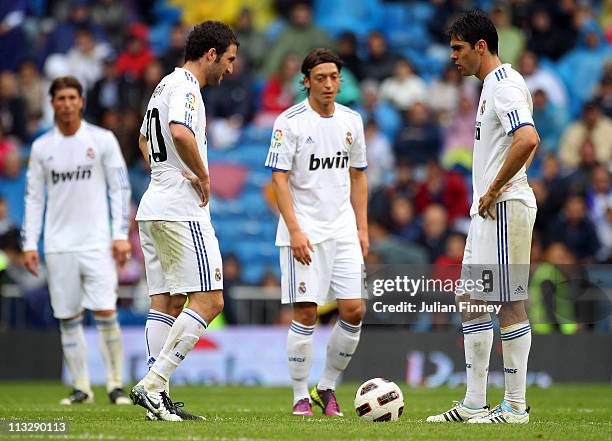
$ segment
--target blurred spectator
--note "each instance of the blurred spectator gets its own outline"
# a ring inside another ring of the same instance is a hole
[[[44,80],[39,71],[38,68],[33,60],[26,60],[20,65],[18,73],[19,92],[23,97],[25,101],[27,118],[27,132],[34,133],[38,130],[41,119],[43,115],[43,111],[47,97]]]
[[[463,257],[466,241],[466,235],[452,231],[448,237],[445,244],[445,253],[434,261],[434,264],[439,265],[457,265],[455,268],[459,270],[455,275],[457,279],[460,275],[460,267],[457,266],[462,264]]]
[[[533,119],[541,139],[539,148],[541,152],[551,152],[556,154],[559,148],[559,141],[563,132],[567,126],[569,118],[565,108],[556,105],[548,99],[548,96],[544,90],[538,89],[533,94]]]
[[[96,82],[86,98],[86,102],[85,115],[93,122],[98,124],[101,120],[103,115],[107,110],[123,108],[126,103],[135,92],[133,87],[128,87],[128,83],[121,77],[117,73],[115,58],[109,57],[104,60],[103,65],[102,77]],[[132,102],[138,102],[135,98]]]
[[[19,154],[19,147],[15,140],[9,136],[7,136],[3,129],[2,125],[0,125],[0,175],[4,175],[4,166],[6,158],[14,154]]]
[[[456,107],[448,124],[444,129],[444,143],[442,157],[442,161],[445,167],[452,168],[456,166],[460,167],[468,173],[471,171],[472,161],[472,155],[474,143],[474,121],[476,120],[477,104],[471,96],[462,94]]]
[[[389,102],[400,111],[404,111],[408,109],[417,102],[425,102],[427,91],[425,83],[416,73],[414,68],[407,59],[401,58],[396,62],[392,76],[383,81],[380,88],[380,98]]]
[[[125,50],[120,53],[117,62],[117,72],[121,75],[128,75],[135,79],[139,79],[142,75],[146,67],[153,59],[154,55],[149,46],[148,39],[148,29],[143,24],[134,24],[130,26],[128,35],[125,42]]]
[[[242,128],[251,121],[255,112],[254,103],[254,81],[245,58],[239,51],[233,65],[233,71],[231,75],[226,76],[223,82],[217,87],[205,88],[203,96],[207,113],[210,117],[210,128],[214,148],[225,148],[233,146],[240,136]]]
[[[6,201],[4,197],[0,195],[0,235],[4,235],[9,230],[17,228],[18,227],[14,224],[9,215],[9,209]]]
[[[403,196],[396,196],[391,201],[389,215],[393,234],[411,242],[416,242],[419,237],[421,230],[421,226],[419,221],[417,218],[413,204],[411,200]]]
[[[456,110],[459,104],[460,95],[462,94],[463,77],[454,64],[448,64],[444,69],[441,77],[433,80],[427,92],[427,104],[437,115],[438,120],[442,126],[447,126],[451,117]]]
[[[374,191],[369,202],[369,214],[376,218],[383,219],[387,217],[390,210],[391,200],[398,196],[403,196],[410,200],[412,200],[416,194],[418,185],[413,176],[413,168],[410,162],[403,160],[397,160],[395,170],[395,179],[393,183],[387,187]]]
[[[601,106],[603,112],[608,118],[612,118],[612,61],[609,61],[606,66],[603,76],[595,95]]]
[[[431,204],[426,207],[422,217],[422,231],[418,241],[428,252],[428,262],[432,262],[445,253],[445,244],[450,234],[447,211],[444,206],[437,204]]]
[[[281,113],[293,105],[295,101],[295,97],[293,89],[293,82],[294,78],[300,71],[301,61],[296,54],[288,51],[285,55],[278,71],[267,79],[261,95],[261,111],[267,116],[266,120],[272,125],[275,118]]]
[[[26,175],[26,171],[23,166],[23,162],[18,151],[14,151],[5,156],[2,173],[0,180],[0,194],[4,195],[12,222],[17,225],[21,225],[23,219]]]
[[[255,29],[253,22],[253,14],[250,8],[245,7],[241,11],[238,17],[235,30],[240,46],[240,52],[246,55],[247,61],[255,74],[259,74],[261,69],[267,52],[269,48],[268,42],[264,34]]]
[[[532,274],[529,284],[529,294],[528,311],[533,331],[540,334],[548,334],[554,332],[560,332],[564,334],[573,334],[577,331],[575,306],[571,288],[566,277],[567,266],[575,263],[575,258],[565,244],[561,242],[553,242],[546,248],[544,262],[536,262],[533,266]]]
[[[111,49],[106,43],[96,42],[95,38],[92,32],[89,28],[79,28],[75,34],[75,44],[68,52],[66,58],[66,62],[70,68],[71,74],[77,78],[81,83],[85,92],[89,91],[102,76],[103,72],[103,61],[111,54]]]
[[[419,245],[408,241],[402,238],[393,236],[389,233],[389,228],[382,219],[372,218],[369,222],[370,249],[373,254],[380,257],[380,263],[389,264],[425,264],[429,262],[428,258],[427,251]]]
[[[569,167],[577,167],[579,159],[579,149],[588,139],[594,147],[596,159],[601,163],[608,163],[612,157],[612,120],[601,113],[601,109],[599,105],[596,101],[590,101],[584,105],[581,119],[574,122],[565,130],[562,136],[559,152],[559,156],[563,165]]]
[[[558,60],[564,53],[573,48],[575,41],[575,32],[571,26],[563,26],[558,20],[553,20],[549,11],[542,5],[535,4],[533,12],[531,14],[531,29],[526,48],[535,53],[539,56],[548,58],[554,61]]]
[[[128,167],[132,166],[143,157],[135,140],[139,139],[140,128],[142,123],[141,112],[135,109],[128,108],[126,109],[121,109],[120,120],[119,124],[114,128],[113,132],[117,138],[124,158]]]
[[[389,139],[380,130],[375,120],[371,119],[366,122],[364,130],[365,140],[367,147],[367,160],[368,166],[367,170],[368,182],[368,188],[370,193],[389,182],[394,170],[395,160]]]
[[[342,60],[344,64],[343,66],[343,70],[348,69],[356,78],[360,82],[363,78],[363,62],[358,53],[357,38],[353,32],[343,32],[338,38],[337,43],[338,55]]]
[[[586,192],[586,200],[590,219],[596,224],[604,220],[605,220],[609,202],[612,197],[612,179],[609,171],[603,166],[597,166],[592,170],[591,177],[591,183]]]
[[[120,48],[123,41],[125,28],[129,18],[125,2],[121,0],[95,0],[91,6],[91,13],[92,21],[101,28],[114,48]]]
[[[3,129],[3,134],[15,136],[22,143],[28,143],[30,136],[27,130],[26,109],[26,103],[23,97],[19,93],[19,89],[17,79],[15,74],[8,71],[0,72],[0,124]]]
[[[381,32],[375,31],[368,34],[367,45],[367,55],[363,67],[363,77],[367,79],[371,79],[379,83],[392,76],[394,71],[395,66],[400,57],[396,54],[388,51],[387,44],[384,36]]]
[[[164,77],[164,71],[162,63],[156,59],[152,59],[152,61],[147,64],[143,72],[142,78],[137,82],[137,92],[134,96],[134,98],[138,98],[138,101],[131,103],[127,103],[128,106],[138,110],[143,116],[146,112],[148,103],[155,89]]]
[[[468,193],[467,187],[464,178],[458,173],[444,170],[436,161],[429,161],[426,166],[426,175],[425,180],[419,187],[415,199],[415,206],[418,214],[424,214],[429,206],[433,204],[440,204],[446,208],[449,225],[452,225],[456,219],[469,216]]]
[[[601,246],[594,226],[590,219],[586,216],[586,206],[583,196],[571,195],[567,199],[564,205],[563,212],[559,214],[557,219],[548,229],[548,236],[550,243],[561,238],[563,241],[581,263],[594,263],[596,254]]]
[[[600,164],[595,156],[595,151],[593,143],[587,139],[580,148],[579,153],[579,162],[577,168],[566,177],[569,184],[567,191],[572,194],[579,194],[584,195],[591,183],[592,177],[592,173]]]
[[[499,57],[503,63],[509,63],[515,66],[525,46],[525,36],[522,30],[512,25],[512,19],[510,11],[508,7],[502,4],[498,4],[493,10],[491,14],[491,18],[497,30],[499,40],[498,47]]]
[[[530,182],[535,194],[538,207],[538,211],[535,223],[535,229],[544,232],[555,220],[558,214],[562,209],[568,190],[568,179],[560,174],[560,164],[558,158],[549,152],[544,157],[541,168],[541,180],[535,179]]]
[[[177,23],[172,28],[169,38],[169,46],[160,58],[165,75],[172,73],[176,67],[181,67],[184,63],[184,51],[186,36],[186,31],[185,26],[181,23]],[[242,39],[241,42],[241,50],[245,50],[243,48]]]
[[[568,104],[567,94],[565,86],[561,80],[553,71],[539,66],[537,55],[534,52],[526,50],[521,56],[519,62],[519,70],[523,77],[530,92],[533,94],[538,90],[543,90],[546,94],[549,100],[557,107],[566,107]]]
[[[430,160],[438,161],[442,142],[438,125],[431,116],[426,106],[420,102],[416,102],[405,114],[405,122],[395,138],[394,147],[396,158],[401,159],[408,159],[416,165],[423,165]]]
[[[377,83],[371,80],[366,80],[361,83],[361,93],[362,97],[361,104],[354,108],[362,117],[364,121],[374,119],[382,132],[390,139],[394,139],[402,123],[400,115],[395,108],[388,103],[380,100],[378,94],[378,87]]]
[[[429,34],[435,42],[447,48],[449,43],[449,40],[447,30],[451,20],[466,10],[466,6],[464,0],[434,0],[429,3],[433,5],[434,10],[427,22],[427,27]]]
[[[0,2],[0,71],[7,70],[15,71],[26,56],[28,57],[26,36],[22,26],[25,19],[28,3],[26,0],[13,0]]]
[[[612,263],[612,196],[609,196],[607,200],[607,205],[603,208],[605,208],[604,216],[595,224],[601,244],[601,247],[597,255],[599,263],[605,263],[609,264]]]
[[[295,52],[300,60],[304,58],[310,50],[320,47],[333,48],[333,43],[327,33],[312,23],[312,11],[310,5],[303,2],[297,2],[291,8],[289,24],[281,33],[266,53],[265,57],[263,73],[270,76],[273,72],[278,71],[284,57],[289,52]]]
[[[234,287],[243,284],[242,275],[242,265],[236,255],[229,253],[224,256],[223,261],[223,271],[224,287],[223,291],[224,299],[224,309],[223,314],[228,325],[233,325],[237,324],[236,308],[235,301],[232,296],[232,291]]]

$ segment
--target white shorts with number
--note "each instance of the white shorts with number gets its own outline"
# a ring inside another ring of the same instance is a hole
[[[361,298],[363,285],[362,272],[363,259],[360,245],[356,236],[351,235],[342,238],[328,240],[314,245],[314,250],[311,254],[312,261],[310,265],[302,265],[292,255],[291,246],[280,246],[281,285],[282,295],[282,303],[313,302],[322,305],[337,299],[352,299]]]
[[[211,225],[205,222],[189,221],[139,221],[139,229],[141,245],[144,255],[146,276],[150,295],[165,293],[176,294],[184,294],[194,292],[203,292],[223,289],[222,262],[218,241]]]
[[[85,308],[93,311],[112,310],[116,309],[117,293],[117,272],[110,248],[106,250],[93,250],[74,252],[50,253],[45,255],[48,273],[50,297],[54,315],[58,319],[68,319],[76,316]]]
[[[488,271],[493,281],[493,288],[491,292],[476,291],[471,294],[472,298],[480,300],[502,302],[524,300],[528,298],[529,267],[532,235],[537,209],[526,205],[518,200],[509,200],[495,204],[495,220],[488,217],[484,219],[477,214],[472,217],[466,243],[462,265],[462,278],[487,279],[481,275],[483,271]]]

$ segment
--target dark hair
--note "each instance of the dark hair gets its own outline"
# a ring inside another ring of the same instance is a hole
[[[483,12],[479,10],[471,10],[457,17],[450,25],[448,29],[448,35],[469,43],[473,47],[481,39],[487,43],[489,51],[493,54],[498,54],[498,35],[495,26],[489,17]]]
[[[231,44],[235,44],[238,48],[239,43],[235,34],[228,25],[217,21],[206,21],[195,26],[189,34],[187,38],[185,49],[185,61],[196,61],[212,48],[216,50],[219,60]]]
[[[77,90],[79,96],[83,96],[83,87],[79,81],[74,77],[72,76],[56,77],[52,82],[49,89],[49,93],[53,99],[55,95],[59,90],[69,88],[73,88]]]
[[[315,67],[320,64],[327,63],[334,63],[337,67],[340,72],[343,64],[342,60],[332,51],[328,49],[324,48],[318,48],[311,51],[304,59],[301,67],[301,71],[304,76],[307,77],[309,76],[311,70]]]

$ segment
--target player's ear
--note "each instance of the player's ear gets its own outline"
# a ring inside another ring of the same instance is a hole
[[[212,61],[212,62],[216,61],[218,55],[216,50],[215,48],[211,48],[207,51],[206,56],[207,60]]]
[[[482,40],[478,40],[476,44],[476,49],[480,55],[484,54],[487,48],[487,44],[484,40],[480,39]]]

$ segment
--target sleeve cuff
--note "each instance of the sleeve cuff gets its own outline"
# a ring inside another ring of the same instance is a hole
[[[515,131],[521,127],[528,125],[533,126],[534,126],[534,124],[530,122],[524,122],[513,128],[506,134],[511,135],[515,132]]]

